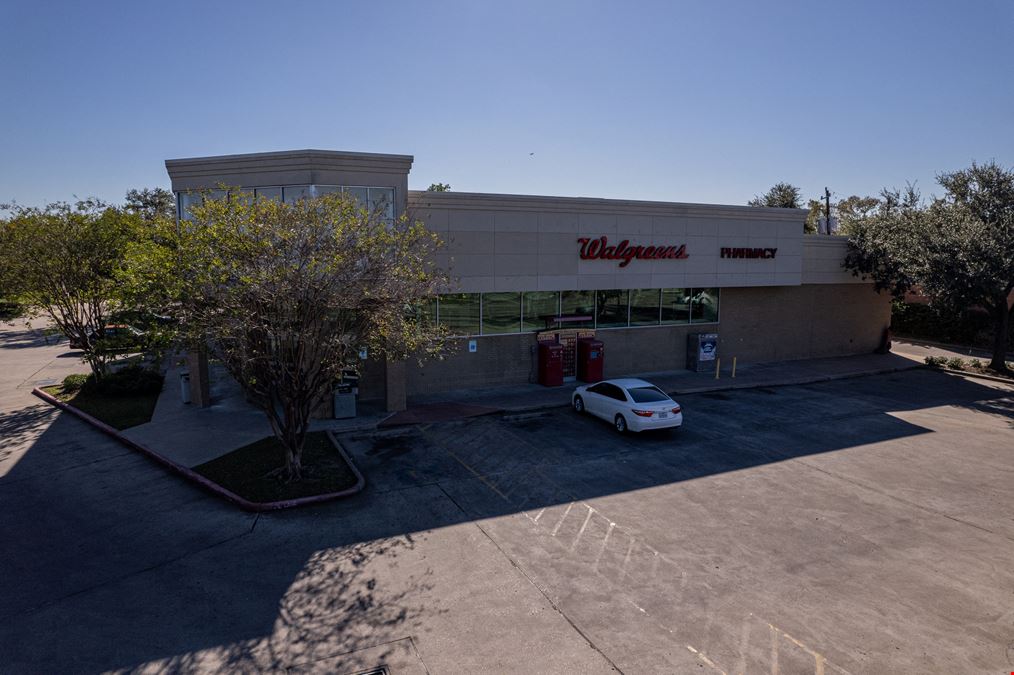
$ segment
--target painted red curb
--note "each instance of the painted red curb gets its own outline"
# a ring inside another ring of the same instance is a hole
[[[181,465],[123,435],[116,429],[38,388],[33,388],[32,394],[58,408],[73,414],[124,445],[144,455],[186,479],[197,484],[206,490],[235,504],[245,510],[253,512],[262,512],[285,509],[329,501],[359,493],[365,486],[365,479],[341,445],[330,430],[326,431],[328,437],[351,469],[357,480],[356,484],[346,490],[307,497],[271,502],[252,502],[242,497],[201,475],[188,467]]]

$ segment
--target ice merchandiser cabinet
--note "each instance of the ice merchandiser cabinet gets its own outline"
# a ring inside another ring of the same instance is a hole
[[[704,372],[714,369],[717,356],[718,334],[712,333],[695,333],[688,335],[687,356],[687,369],[697,372]]]
[[[604,362],[604,346],[601,341],[591,338],[582,338],[577,340],[577,379],[586,382],[597,382],[603,380]]]
[[[563,386],[563,345],[556,343],[544,343],[538,345],[538,382],[545,386]]]

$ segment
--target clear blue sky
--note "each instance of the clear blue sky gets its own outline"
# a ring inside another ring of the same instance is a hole
[[[118,202],[129,187],[168,185],[165,158],[308,148],[415,154],[409,187],[421,190],[434,181],[449,182],[454,190],[731,203],[742,203],[781,179],[794,183],[810,198],[829,185],[837,195],[870,193],[914,179],[928,196],[936,173],[991,159],[1014,165],[1014,4],[1010,0],[849,2],[595,2],[591,1],[459,2],[55,2],[0,0],[0,200],[26,204],[91,195]]]

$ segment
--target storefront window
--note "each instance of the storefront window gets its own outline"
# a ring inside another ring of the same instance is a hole
[[[181,220],[192,220],[191,207],[198,206],[203,202],[203,195],[199,192],[181,192],[179,195],[179,216]]]
[[[389,222],[393,222],[394,216],[394,188],[378,188],[372,187],[368,189],[369,201],[369,208],[371,212],[379,213],[383,218]]]
[[[429,328],[437,324],[437,298],[431,298],[423,302],[417,304],[412,307],[412,316],[422,326]]]
[[[690,314],[692,323],[713,323],[718,321],[719,301],[719,289],[715,288],[710,288],[706,289],[693,289],[691,312]]]
[[[546,326],[545,317],[549,316],[556,317],[559,312],[559,292],[553,291],[540,291],[538,292],[525,292],[522,299],[523,307],[523,321],[522,330],[526,332],[541,330]]]
[[[340,186],[315,185],[311,187],[313,188],[313,193],[315,197],[326,196],[324,195],[332,194],[341,190]]]
[[[475,335],[480,333],[480,294],[476,293],[441,294],[438,300],[438,319],[441,326],[445,327],[450,335]]]
[[[270,199],[278,201],[282,199],[282,187],[265,187],[256,189],[256,198]]]
[[[676,289],[663,289],[661,297],[661,324],[675,324],[688,323],[690,318],[690,289],[674,288]]]
[[[596,292],[596,324],[598,328],[619,327],[626,327],[628,323],[628,304],[629,294],[627,290],[601,290]]]
[[[660,289],[630,290],[630,326],[637,326],[658,325],[660,318]]]
[[[311,190],[310,186],[285,186],[283,190],[283,201],[286,203],[294,203],[302,199],[305,199],[311,197]]]
[[[588,321],[574,322],[568,322],[565,326],[573,328],[594,327],[595,301],[595,291],[563,291],[561,294],[561,305],[560,314],[565,316],[570,315],[586,315],[590,317]]]
[[[482,334],[500,334],[520,332],[521,310],[521,294],[517,292],[502,292],[498,293],[483,293],[482,298]]]
[[[364,187],[346,187],[342,189],[345,194],[351,196],[356,202],[359,208],[368,208],[368,188]]]

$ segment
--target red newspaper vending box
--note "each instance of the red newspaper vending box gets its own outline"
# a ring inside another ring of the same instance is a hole
[[[586,382],[597,382],[603,379],[604,347],[602,342],[593,338],[582,338],[577,341],[577,379]]]
[[[563,382],[563,345],[555,343],[548,343],[544,342],[539,344],[538,359],[538,382],[545,386],[561,386]]]

